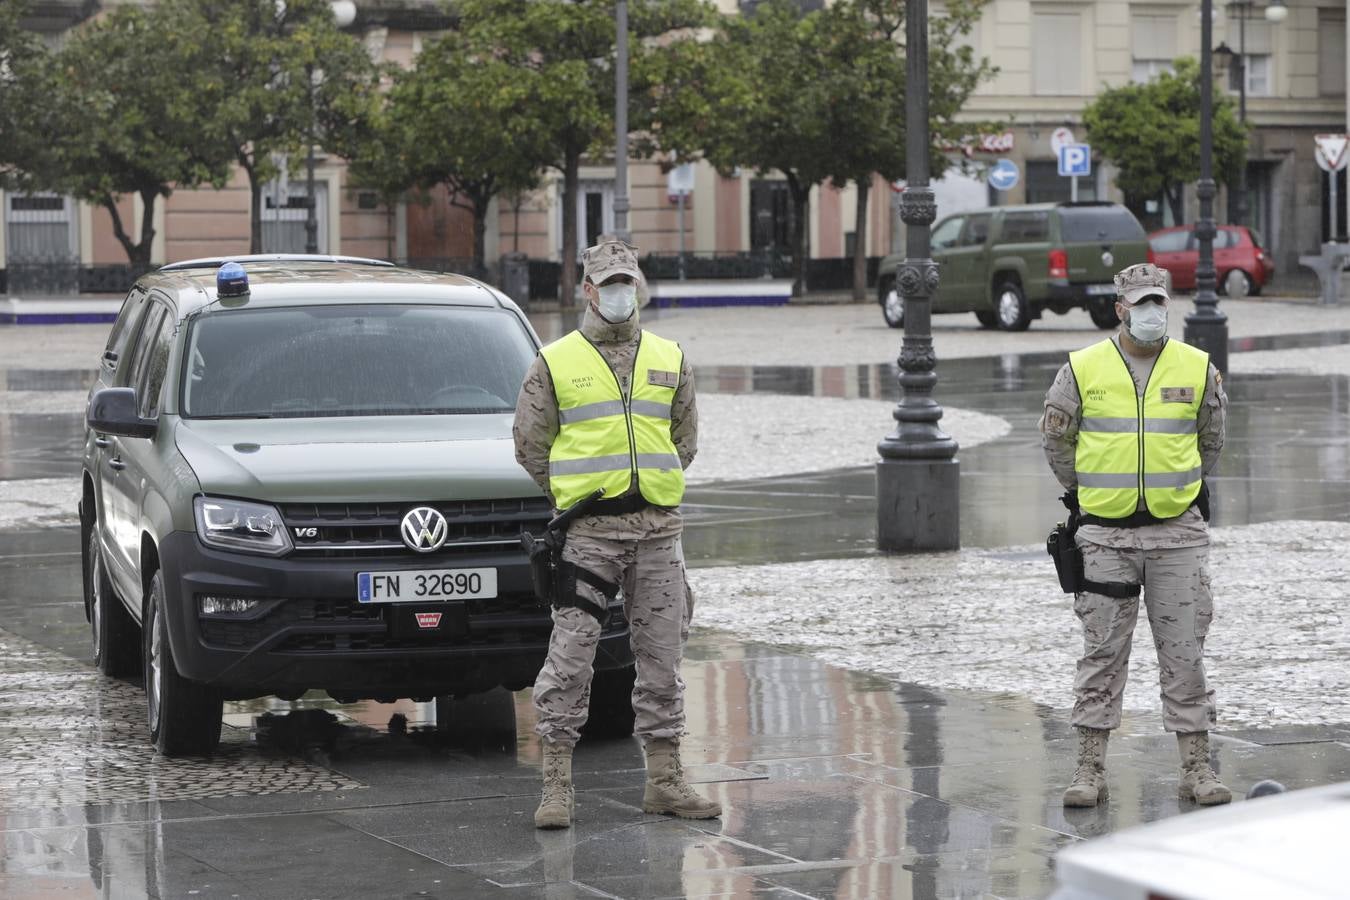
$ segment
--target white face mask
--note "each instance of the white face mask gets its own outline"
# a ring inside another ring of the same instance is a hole
[[[1158,342],[1166,335],[1167,321],[1167,310],[1156,303],[1151,302],[1129,309],[1127,315],[1126,324],[1130,335],[1138,342],[1148,344]]]
[[[636,296],[636,285],[626,283],[605,284],[598,287],[598,309],[600,314],[606,321],[616,324],[627,320],[634,313]]]

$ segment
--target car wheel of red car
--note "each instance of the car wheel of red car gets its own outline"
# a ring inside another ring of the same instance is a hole
[[[1228,272],[1221,281],[1222,290],[1229,298],[1241,298],[1254,295],[1256,291],[1253,279],[1244,270],[1234,269]]]

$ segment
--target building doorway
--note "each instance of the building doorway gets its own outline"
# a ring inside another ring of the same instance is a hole
[[[12,294],[34,293],[61,294],[78,292],[80,263],[77,207],[73,198],[51,193],[7,194],[4,201],[7,290]]]
[[[755,180],[750,183],[750,205],[751,249],[757,253],[767,253],[787,256],[791,254],[794,215],[789,187],[785,181]]]
[[[578,261],[585,248],[595,245],[602,234],[614,232],[614,183],[612,179],[589,179],[578,181],[577,199]],[[563,230],[561,220],[562,203],[559,207],[558,237],[561,243]],[[560,181],[557,186],[561,195],[564,190]],[[558,253],[561,258],[561,246]]]
[[[261,215],[263,253],[305,253],[307,242],[306,224],[308,203],[308,195],[305,182],[292,180],[284,184],[279,180],[274,180],[264,187]],[[315,206],[317,253],[329,254],[327,181],[315,180]]]

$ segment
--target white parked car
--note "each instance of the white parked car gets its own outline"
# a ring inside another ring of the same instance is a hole
[[[1350,897],[1350,866],[1346,854],[1350,832],[1350,781],[1334,785],[1268,796],[1177,816],[1065,848],[1055,859],[1059,886],[1050,900],[1197,900],[1247,898],[1278,898],[1282,900],[1303,900]]]

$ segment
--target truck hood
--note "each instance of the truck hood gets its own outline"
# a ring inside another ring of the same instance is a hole
[[[514,459],[510,414],[224,420],[180,419],[174,434],[178,449],[197,475],[203,492],[273,502],[310,503],[430,501],[538,497],[540,490]]]

